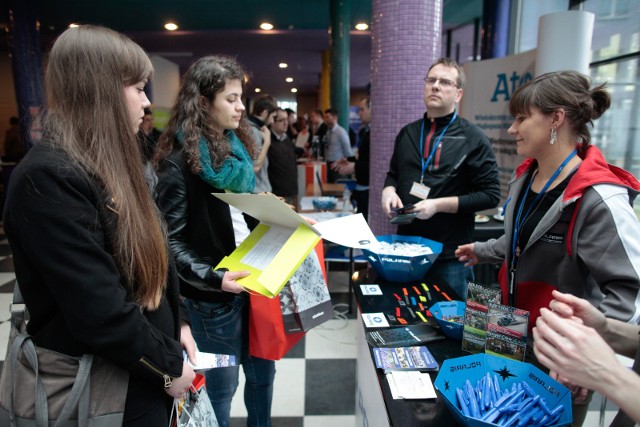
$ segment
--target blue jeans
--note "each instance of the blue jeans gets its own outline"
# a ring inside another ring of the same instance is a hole
[[[271,427],[271,408],[273,393],[273,383],[275,375],[275,362],[250,356],[248,352],[248,298],[244,295],[238,295],[229,303],[210,303],[187,299],[185,302],[188,308],[191,321],[191,331],[200,351],[214,353],[235,355],[241,362],[246,379],[244,394],[245,405],[248,413],[247,425],[253,427]],[[220,426],[228,427],[230,418],[231,402],[238,386],[239,366],[211,369],[205,372],[207,391]]]
[[[466,297],[467,283],[474,281],[473,267],[465,267],[464,264],[456,260],[447,260],[439,261],[437,260],[428,272],[428,276],[436,275],[444,280],[458,295],[459,300],[466,301]]]

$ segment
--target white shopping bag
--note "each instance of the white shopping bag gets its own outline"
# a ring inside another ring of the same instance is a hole
[[[196,376],[189,391],[184,399],[175,399],[172,414],[172,418],[171,427],[218,427],[219,425],[205,387],[205,380],[204,376],[200,374],[196,374]]]

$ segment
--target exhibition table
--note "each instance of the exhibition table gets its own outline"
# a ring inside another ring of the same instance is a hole
[[[356,412],[356,426],[400,426],[404,427],[421,426],[458,426],[456,421],[440,396],[435,399],[405,400],[393,400],[383,369],[375,369],[372,353],[372,349],[365,338],[365,333],[381,328],[366,328],[362,320],[362,313],[390,313],[395,311],[395,295],[403,295],[403,288],[411,289],[414,285],[421,290],[421,283],[425,283],[430,289],[431,298],[427,303],[429,307],[437,302],[446,300],[443,293],[454,299],[458,298],[455,293],[449,286],[438,279],[427,275],[422,282],[412,283],[390,283],[371,277],[360,277],[354,287],[358,310],[357,363]],[[439,364],[448,359],[469,355],[461,350],[461,341],[445,338],[441,340],[429,342],[425,344]],[[361,284],[379,284],[384,295],[363,295]],[[428,373],[434,382],[438,372],[433,371]],[[408,319],[410,324],[421,322],[421,320]],[[434,284],[442,291],[435,291]]]

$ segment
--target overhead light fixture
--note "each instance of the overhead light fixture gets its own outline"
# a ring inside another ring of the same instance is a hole
[[[178,25],[172,22],[169,22],[164,25],[164,28],[169,31],[174,31],[178,29],[179,28]]]
[[[293,82],[293,78],[291,77],[287,77],[286,76],[285,81],[289,83]]]
[[[283,62],[278,64],[279,68],[287,68],[288,66],[288,64]]]
[[[253,90],[257,93],[261,92],[261,89],[256,87],[256,88]]]
[[[72,28],[76,28],[80,26],[81,25],[76,23],[72,23],[67,27]]]
[[[265,30],[271,30],[275,27],[270,23],[266,22],[264,22],[260,24],[260,29]]]
[[[369,28],[368,24],[367,24],[363,22],[360,22],[355,25],[355,29],[360,31],[364,31],[368,29]]]
[[[291,91],[292,93],[296,93],[298,91],[297,88],[291,88]]]

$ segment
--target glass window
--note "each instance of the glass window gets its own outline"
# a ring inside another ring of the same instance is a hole
[[[597,84],[606,82],[612,98],[611,106],[600,119],[596,121],[592,133],[592,143],[602,150],[608,162],[632,172],[635,176],[640,176],[640,135],[634,125],[640,122],[640,101],[638,94],[638,88],[640,87],[639,72],[640,58],[633,58],[623,61],[615,62],[594,67],[591,70],[592,83]],[[635,127],[630,127],[631,123]]]
[[[442,57],[449,57],[455,60],[460,64],[474,60],[473,55],[473,50],[475,23],[470,23],[470,24],[455,28],[449,32],[445,31],[442,38]],[[448,34],[451,34],[451,52],[447,55],[447,38]],[[480,46],[478,46],[478,56],[477,60],[479,60],[480,50]]]
[[[594,62],[638,51],[640,50],[640,0],[588,0],[583,2],[581,10],[591,12],[595,14],[594,32],[592,42],[592,61]]]
[[[297,101],[277,101],[278,107],[285,109],[289,108],[295,112],[297,112]]]
[[[521,10],[519,16],[519,25],[518,38],[515,42],[515,46],[514,53],[519,53],[531,50],[537,48],[538,34],[538,28],[539,18],[544,15],[556,12],[565,11],[569,9],[569,0],[544,0],[534,1],[528,0],[522,2]]]
[[[592,82],[596,84],[606,82],[612,98],[611,108],[594,124],[592,143],[600,148],[608,162],[621,167],[633,173],[636,177],[640,176],[640,132],[637,128],[640,118],[640,18],[640,0],[585,0],[580,9],[596,14],[592,42],[592,66],[590,71]],[[640,216],[640,204],[635,202],[636,213]]]

